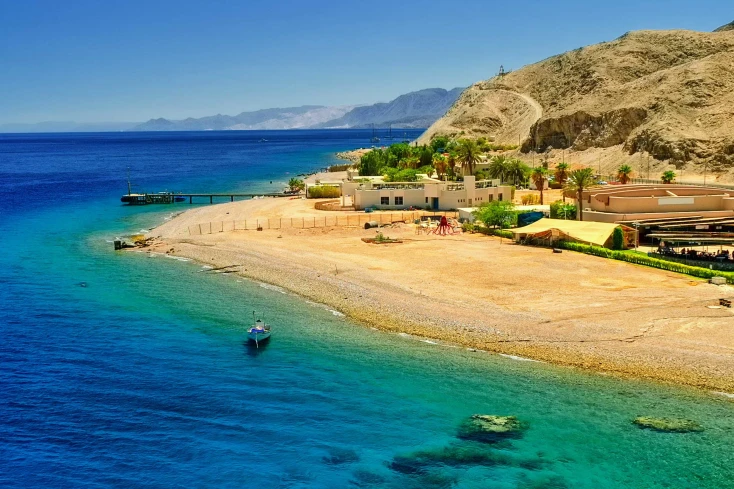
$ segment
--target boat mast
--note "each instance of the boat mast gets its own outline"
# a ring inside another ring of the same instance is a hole
[[[130,169],[128,165],[127,170],[127,181],[128,191],[128,195],[131,195],[131,190],[130,173]]]

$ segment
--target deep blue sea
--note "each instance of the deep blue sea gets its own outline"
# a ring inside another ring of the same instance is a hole
[[[138,253],[114,253],[112,239],[153,227],[189,205],[125,207],[118,200],[126,190],[127,167],[139,191],[279,191],[290,177],[335,163],[334,152],[369,145],[369,131],[270,131],[240,132],[0,135],[0,488],[505,488],[509,489],[618,488],[734,488],[734,402],[722,395],[640,381],[625,380],[440,345],[360,327],[325,307],[235,276],[210,274],[196,263]],[[522,437],[491,446],[457,439],[457,425],[473,413],[515,415],[529,426]],[[630,423],[638,414],[696,419],[704,428],[702,433],[670,434],[641,430]],[[269,345],[255,350],[244,342],[252,311],[267,311],[275,332]]]

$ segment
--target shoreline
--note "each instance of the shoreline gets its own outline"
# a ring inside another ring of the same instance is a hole
[[[291,288],[283,282],[268,281],[268,277],[250,272],[246,269],[234,272],[240,277],[274,290],[282,289],[283,293],[289,293],[308,303],[314,304],[364,327],[373,328],[381,332],[408,335],[420,341],[432,340],[442,342],[437,344],[458,347],[483,353],[494,354],[520,361],[545,363],[557,366],[576,369],[601,375],[611,375],[621,378],[654,381],[668,384],[698,388],[720,396],[734,400],[734,381],[722,383],[694,375],[687,375],[671,368],[662,368],[644,364],[637,365],[616,365],[605,358],[582,355],[574,359],[567,358],[569,351],[552,348],[553,342],[545,342],[522,339],[501,339],[494,341],[470,337],[461,341],[447,337],[446,332],[437,330],[426,322],[406,323],[404,318],[375,319],[375,311],[370,311],[366,314],[358,312],[359,308],[351,307],[346,311],[339,308],[345,305],[335,296],[333,302],[324,302],[322,296],[308,293],[306,289]],[[202,260],[198,254],[177,250],[175,256],[206,266],[218,267],[223,265],[216,260]],[[159,242],[152,245],[154,250],[161,246],[165,249],[170,244]],[[166,254],[162,250],[155,253]]]
[[[246,278],[279,287],[306,300],[321,304],[362,325],[384,331],[407,334],[458,346],[603,373],[691,386],[713,391],[734,392],[734,364],[730,345],[705,337],[705,348],[699,338],[668,342],[653,330],[667,327],[656,323],[667,320],[681,327],[690,315],[685,304],[672,317],[662,318],[662,307],[654,310],[648,326],[645,320],[650,312],[625,311],[621,321],[641,321],[622,329],[615,323],[605,324],[604,311],[590,311],[588,307],[563,307],[558,318],[546,317],[547,300],[524,308],[521,298],[499,296],[505,303],[465,297],[450,282],[437,294],[424,279],[411,283],[409,269],[386,266],[391,255],[405,254],[406,245],[390,246],[362,245],[360,238],[375,232],[356,229],[315,229],[244,231],[189,237],[175,234],[185,227],[194,209],[154,229],[150,234],[159,237],[148,250],[185,258],[214,267],[224,267]],[[574,268],[579,263],[648,275],[657,283],[660,279],[673,280],[678,292],[695,291],[709,300],[722,293],[716,286],[700,283],[693,287],[691,278],[623,263],[610,264],[597,257],[568,253],[564,257]],[[409,247],[427,247],[430,256],[437,250],[443,253],[443,245],[481,247],[490,246],[507,253],[508,258],[517,253],[536,255],[543,250],[499,244],[499,239],[472,235],[434,239],[409,238],[413,230],[406,225],[402,230]],[[733,319],[732,312],[701,307],[698,327],[706,333]],[[255,205],[235,203],[252,215]],[[227,212],[227,203],[220,209],[208,208],[210,213]],[[281,211],[297,211],[280,208],[296,205],[285,203],[273,206]],[[614,303],[614,290],[604,295]],[[660,294],[652,294],[655,303],[660,301]]]

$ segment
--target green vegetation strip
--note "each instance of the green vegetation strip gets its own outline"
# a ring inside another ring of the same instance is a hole
[[[707,279],[714,277],[724,277],[729,284],[734,284],[734,272],[726,272],[691,266],[679,263],[654,258],[638,252],[632,251],[612,250],[605,248],[573,242],[563,241],[559,241],[556,246],[564,249],[597,256],[626,262],[665,270],[689,275],[700,278]]]

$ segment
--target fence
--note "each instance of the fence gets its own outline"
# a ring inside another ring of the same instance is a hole
[[[381,212],[358,214],[354,214],[288,218],[262,219],[258,218],[243,220],[217,221],[193,225],[188,227],[189,235],[201,235],[237,231],[268,229],[278,230],[285,229],[309,229],[331,227],[362,227],[366,223],[375,221],[381,225],[389,224],[397,222],[411,222],[426,216],[432,216],[438,219],[442,217],[458,218],[458,213],[451,211],[444,212],[414,211],[386,213]]]

